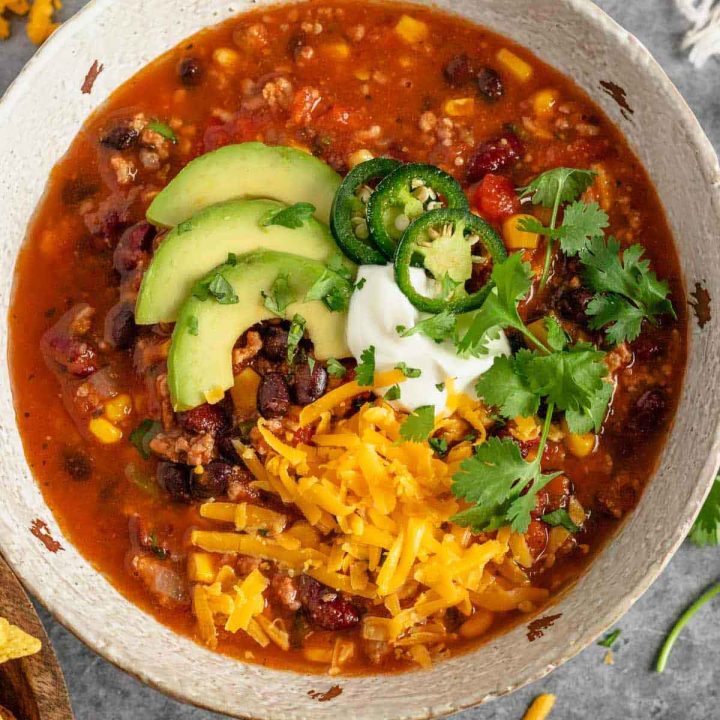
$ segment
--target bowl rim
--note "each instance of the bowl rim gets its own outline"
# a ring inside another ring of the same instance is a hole
[[[554,661],[509,684],[496,693],[463,701],[442,709],[429,708],[402,716],[410,719],[425,720],[474,707],[491,699],[502,697],[541,679],[576,655],[627,612],[663,571],[685,538],[713,483],[720,460],[720,413],[716,415],[711,451],[705,460],[692,492],[682,510],[683,519],[667,537],[667,551],[623,596],[599,613],[594,623],[583,631],[582,639],[559,645],[562,649],[554,653]],[[688,104],[667,74],[644,44],[624,28],[591,0],[555,0],[583,17],[618,42],[630,40],[636,45],[636,62],[645,64],[644,73],[651,76],[672,96],[692,143],[699,151],[697,161],[714,180],[708,189],[720,206],[720,164],[714,148]],[[23,584],[57,621],[88,647],[104,659],[138,680],[176,700],[215,712],[229,712],[216,703],[205,701],[185,690],[178,690],[179,683],[173,683],[172,678],[154,676],[143,667],[133,667],[125,653],[109,645],[99,645],[86,629],[65,616],[62,602],[46,600],[40,579],[24,575],[18,563],[6,555],[6,560]],[[14,103],[21,99],[25,87],[34,72],[63,44],[72,43],[74,32],[86,18],[93,14],[102,14],[114,0],[91,0],[61,25],[24,66],[0,98],[0,118],[10,118]],[[401,4],[429,4],[442,12],[463,16],[462,12],[435,6],[432,0],[400,0]],[[606,551],[609,544],[622,533],[629,518],[626,518],[602,550]],[[307,678],[333,680],[322,675],[288,671]],[[263,713],[262,718],[286,718],[284,714]],[[298,0],[274,0],[271,5],[292,4]],[[693,319],[688,316],[688,342],[692,343],[690,329]],[[17,424],[13,418],[11,431],[17,432]],[[470,655],[480,651],[482,646],[466,654]]]

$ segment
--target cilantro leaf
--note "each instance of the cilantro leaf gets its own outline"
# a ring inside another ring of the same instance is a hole
[[[541,205],[547,208],[552,208],[559,204],[571,202],[575,200],[587,190],[593,182],[596,174],[594,171],[561,167],[547,171],[538,176],[527,186],[519,190],[521,197],[531,197],[534,205]]]
[[[604,237],[604,230],[609,226],[609,217],[600,207],[597,203],[585,203],[581,201],[577,201],[566,207],[564,213],[563,222],[558,232],[561,250],[568,256],[575,256],[586,247],[589,240],[598,237]]]
[[[453,516],[450,521],[462,526],[470,526],[477,532],[497,528],[509,523],[515,532],[526,532],[531,519],[530,512],[535,509],[537,492],[560,473],[540,474],[540,463],[536,460],[529,463],[523,459],[518,445],[510,439],[493,437],[478,447],[474,456],[463,461],[458,472],[454,475],[451,489],[454,495],[476,505]],[[527,487],[532,481],[532,487]]]
[[[606,634],[604,638],[596,643],[597,645],[611,650],[613,646],[621,634],[621,630],[617,628],[616,629]]]
[[[305,202],[301,202],[276,211],[272,209],[260,222],[260,226],[265,227],[273,225],[277,225],[292,229],[296,229],[302,227],[305,222],[311,218],[316,209],[314,205]]]
[[[567,350],[546,355],[524,349],[516,353],[515,360],[519,372],[527,378],[530,390],[536,394],[546,398],[560,409],[580,411],[591,406],[597,394],[603,390],[603,379],[608,373],[607,367],[603,361],[604,354],[587,343],[579,343]]]
[[[356,380],[359,386],[372,386],[374,382],[375,366],[375,346],[370,346],[361,352],[361,362],[357,365],[356,372]]]
[[[188,333],[193,336],[198,336],[199,332],[198,318],[194,315],[190,315],[187,320]]]
[[[395,384],[396,385],[391,386],[385,394],[383,398],[387,401],[392,401],[399,400],[401,396],[401,391],[399,385]]]
[[[448,311],[442,311],[441,313],[431,316],[416,323],[413,327],[408,329],[403,326],[397,326],[396,330],[401,337],[407,337],[417,333],[423,334],[438,343],[450,338],[455,334],[456,326],[456,316]]]
[[[549,315],[545,317],[544,322],[547,333],[547,343],[550,349],[554,351],[559,352],[565,349],[568,343],[568,335],[555,317]]]
[[[261,291],[261,294],[264,299],[264,307],[279,317],[284,317],[284,313],[288,306],[296,300],[293,292],[290,286],[288,274],[279,274],[274,281],[268,293]]]
[[[329,358],[326,364],[326,369],[329,375],[336,378],[341,378],[345,376],[347,372],[347,370],[337,359],[333,358]]]
[[[595,393],[588,406],[579,410],[567,409],[565,416],[566,422],[570,431],[574,433],[581,434],[587,433],[592,431],[599,432],[604,421],[608,406],[614,391],[614,387],[612,383],[604,381],[602,388]]]
[[[353,290],[353,284],[347,279],[340,274],[328,268],[322,274],[315,283],[311,286],[306,295],[305,299],[309,301],[314,300],[321,300],[332,312],[342,312],[347,310]]]
[[[586,314],[591,316],[590,325],[593,329],[599,329],[605,327],[606,337],[613,344],[620,344],[626,340],[632,341],[640,335],[642,328],[642,322],[645,316],[643,310],[634,305],[628,300],[618,295],[596,295],[588,304],[586,308]]]
[[[720,541],[720,475],[715,480],[710,492],[700,512],[693,525],[688,537],[697,546],[718,545]]]
[[[167,124],[159,120],[155,119],[148,122],[146,128],[157,133],[175,145],[177,142],[177,136],[171,127]]]
[[[532,282],[532,274],[529,264],[523,262],[521,253],[514,253],[502,262],[494,265],[491,277],[495,287],[478,310],[473,313],[470,325],[457,344],[459,352],[477,355],[487,353],[486,345],[490,337],[489,333],[498,328],[515,328],[527,335],[528,332],[518,313],[517,302],[529,292]]]
[[[593,238],[579,256],[585,268],[585,280],[600,295],[592,300],[586,311],[591,318],[590,326],[593,330],[609,326],[607,333],[610,340],[616,343],[635,339],[640,333],[641,319],[645,318],[654,323],[660,315],[667,314],[677,317],[669,298],[668,282],[659,280],[654,272],[650,270],[649,260],[642,258],[645,249],[637,243],[621,252],[620,242],[611,237],[606,241],[602,238]]]
[[[434,406],[429,405],[419,407],[409,415],[400,427],[400,435],[403,440],[407,442],[422,442],[427,440],[434,427],[435,417],[435,410]]]
[[[162,429],[162,425],[158,422],[149,419],[145,419],[130,433],[129,438],[130,443],[134,446],[140,455],[146,460],[150,458],[151,454],[149,446],[150,442]]]
[[[495,358],[491,367],[479,377],[475,388],[478,396],[484,399],[487,404],[498,408],[500,414],[511,419],[518,416],[528,417],[533,415],[539,410],[540,398],[530,388],[527,379],[521,374],[513,357],[501,356]]]
[[[420,369],[408,367],[405,362],[399,362],[395,367],[395,369],[400,370],[406,378],[417,378],[421,376],[422,372]]]
[[[554,527],[562,527],[571,533],[575,533],[579,532],[581,528],[572,521],[567,510],[562,508],[544,515],[540,519],[544,522]]]
[[[287,349],[287,360],[289,364],[292,364],[296,355],[300,341],[302,340],[305,331],[306,321],[304,317],[298,314],[295,314],[291,322],[288,334]]]
[[[431,437],[428,441],[429,445],[438,456],[442,457],[446,455],[448,451],[448,444],[447,440],[443,438]]]
[[[240,301],[232,286],[222,274],[223,265],[212,274],[212,275],[201,280],[195,287],[193,291],[193,296],[202,301],[204,301],[212,297],[220,304],[236,304]]]

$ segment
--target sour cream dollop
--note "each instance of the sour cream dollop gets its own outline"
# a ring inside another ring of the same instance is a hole
[[[446,409],[447,393],[435,387],[453,377],[455,389],[474,396],[475,379],[491,367],[495,357],[510,354],[509,344],[504,333],[488,344],[488,354],[480,358],[459,356],[451,342],[438,343],[419,333],[402,338],[396,330],[398,325],[410,328],[426,317],[412,305],[396,284],[392,266],[363,265],[358,269],[358,281],[366,281],[361,289],[355,291],[350,302],[347,327],[347,343],[354,357],[360,362],[362,352],[370,346],[375,348],[376,371],[390,370],[403,361],[408,367],[421,369],[419,378],[408,378],[401,385],[401,397],[397,404],[411,410],[428,405],[435,405],[437,415]],[[412,268],[410,281],[418,291],[428,295],[428,280],[422,268]]]

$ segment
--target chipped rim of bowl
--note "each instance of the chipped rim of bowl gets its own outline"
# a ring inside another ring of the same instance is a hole
[[[682,508],[682,519],[663,540],[663,555],[652,563],[641,578],[616,601],[609,605],[605,604],[592,622],[576,637],[550,653],[552,660],[525,668],[512,680],[496,691],[479,695],[469,691],[465,696],[441,707],[414,707],[401,717],[414,720],[439,717],[501,697],[540,679],[576,655],[622,616],[648,588],[665,567],[685,538],[712,484],[720,459],[720,414],[716,413],[714,425],[710,427],[711,448],[692,491]],[[673,98],[675,114],[681,117],[692,144],[697,151],[696,159],[708,181],[716,215],[720,220],[720,166],[714,149],[695,116],[673,83],[645,46],[590,0],[556,0],[562,5],[581,15],[617,43],[633,43],[635,62]],[[6,558],[27,588],[45,605],[55,618],[77,637],[105,659],[141,681],[175,699],[217,712],[230,712],[234,718],[248,716],[202,697],[179,681],[155,673],[148,667],[133,665],[133,658],[116,645],[101,643],[83,623],[69,620],[63,601],[48,600],[41,580],[23,573],[18,557],[10,553]],[[0,100],[0,118],[10,118],[14,102],[20,99],[32,76],[61,45],[72,42],[75,30],[81,30],[84,22],[109,7],[114,0],[92,0],[58,29],[25,66]],[[277,711],[269,703],[257,717],[276,718],[305,717],[303,713]],[[324,676],[282,671],[287,676],[297,676],[321,683]],[[483,652],[482,646],[461,656],[468,661]],[[601,553],[622,534],[628,522],[623,523]],[[404,676],[422,682],[422,671],[410,671]],[[579,585],[579,580],[557,599],[558,604]],[[442,11],[463,15],[450,7],[439,6]],[[434,5],[427,0],[409,0],[417,4]],[[326,678],[326,681],[342,683],[346,678]],[[198,646],[198,658],[205,651]],[[361,717],[380,717],[379,714],[365,715]],[[11,432],[18,433],[14,421]],[[0,431],[5,432],[7,427],[0,425]],[[276,0],[275,5],[287,4]],[[33,477],[28,467],[27,476]]]

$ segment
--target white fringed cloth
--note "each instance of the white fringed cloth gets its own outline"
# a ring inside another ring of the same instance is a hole
[[[697,68],[701,68],[712,56],[720,56],[720,0],[675,0],[677,6],[680,11],[693,25],[684,37],[682,47],[689,52],[689,59]]]

